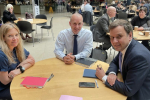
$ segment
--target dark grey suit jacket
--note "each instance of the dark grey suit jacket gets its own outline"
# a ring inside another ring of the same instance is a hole
[[[126,51],[123,62],[122,67],[122,73],[123,81],[125,82],[120,82],[116,80],[114,85],[112,86],[111,87],[107,81],[106,80],[105,85],[108,87],[118,92],[127,96],[127,100],[150,100],[150,53],[143,45],[138,42],[134,40],[133,39]],[[119,65],[119,53],[115,58],[110,64],[110,66],[107,72],[105,73],[108,74],[112,71],[116,73],[118,73]]]
[[[108,31],[109,33],[109,16],[106,14],[104,14],[98,21],[96,24],[94,29],[93,30],[93,36],[98,36],[97,37],[99,38],[105,36]],[[94,41],[96,39],[93,37]]]

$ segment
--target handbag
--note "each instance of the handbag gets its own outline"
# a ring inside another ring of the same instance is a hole
[[[28,13],[27,11],[25,14],[25,18],[28,19],[33,19],[33,15]]]

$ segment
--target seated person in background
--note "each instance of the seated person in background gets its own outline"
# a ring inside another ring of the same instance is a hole
[[[84,2],[81,6],[81,11],[84,12],[84,8],[87,3],[87,0],[84,0]]]
[[[84,11],[88,11],[91,12],[91,15],[95,14],[93,13],[93,9],[91,5],[90,6],[90,1],[86,0],[84,1],[87,2],[85,6],[84,7]]]
[[[127,96],[127,100],[150,100],[150,95],[149,97],[150,91],[150,60],[149,62],[150,56],[150,52],[142,45],[137,41],[134,40],[132,34],[133,28],[132,30],[132,26],[129,21],[123,20],[116,20],[109,26],[110,34],[110,40],[112,45],[116,51],[119,51],[118,55],[113,60],[110,64],[108,69],[106,73],[106,76],[104,70],[101,68],[97,68],[96,71],[96,75],[107,87],[116,91],[126,96]],[[122,76],[123,82],[122,82],[117,78],[118,70],[120,70]]]
[[[122,7],[121,2],[118,2],[116,8],[117,13],[118,11],[122,11],[126,12],[127,9],[123,6]]]
[[[13,5],[9,4],[6,6],[6,9],[3,13],[3,21],[4,25],[6,22],[10,22],[14,23],[15,20],[17,20],[13,12]],[[29,38],[31,38],[27,33],[26,38],[23,36],[23,33],[20,33],[21,36],[23,40],[26,40],[27,36]]]
[[[102,16],[101,17],[98,21],[96,25],[95,24],[95,28],[93,30],[93,38],[95,41],[95,37],[99,37],[97,38],[103,39],[103,44],[104,42],[103,46],[103,49],[106,50],[110,48],[111,46],[110,39],[108,35],[107,34],[109,31],[109,26],[112,21],[114,21],[114,17],[116,16],[116,8],[111,6],[107,8],[107,13]]]
[[[149,5],[148,7],[145,3],[145,1],[141,1],[141,3],[139,7],[138,6],[138,10],[140,10],[140,8],[144,7],[148,10],[147,11],[146,15],[149,16]]]
[[[137,9],[137,5],[136,7],[135,3],[131,3],[133,4],[129,6],[130,13],[135,13]]]
[[[80,59],[81,58],[85,58],[90,56],[93,45],[93,39],[92,32],[86,29],[84,29],[82,28],[83,24],[83,20],[82,15],[81,15],[77,13],[76,13],[72,15],[69,23],[71,28],[67,29],[64,30],[60,32],[58,36],[55,44],[55,48],[54,52],[57,58],[61,59],[62,60],[67,64],[71,64],[76,60]],[[66,56],[63,52],[64,50],[64,49],[66,50],[67,54]]]
[[[10,22],[14,23],[14,20],[17,20],[13,12],[13,6],[10,4],[9,4],[6,6],[6,10],[4,10],[3,15],[3,21],[4,25],[6,22]]]
[[[131,23],[133,27],[134,30],[134,26],[138,26],[138,28],[139,26],[138,31],[142,31],[145,30],[143,31],[150,30],[150,17],[146,16],[147,9],[145,7],[141,7],[139,11],[139,15],[134,17],[131,21]],[[148,40],[144,40],[143,39],[142,44],[150,50],[150,49],[149,45]]]
[[[111,4],[115,4],[115,1],[112,1]]]
[[[21,74],[30,67],[34,65],[35,62],[34,59],[27,50],[23,48],[21,36],[20,38],[20,32],[18,28],[15,24],[9,22],[4,24],[3,24],[0,29],[0,100],[12,100],[10,93],[10,86],[11,82],[15,76]]]

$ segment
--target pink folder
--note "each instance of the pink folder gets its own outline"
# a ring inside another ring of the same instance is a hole
[[[43,88],[43,87],[47,81],[48,78],[40,77],[36,77],[28,76],[26,77],[25,77],[23,81],[21,83],[22,86],[28,87],[31,88],[29,87],[36,88]]]
[[[83,98],[81,97],[72,96],[68,95],[61,95],[60,99],[58,100],[83,100]]]

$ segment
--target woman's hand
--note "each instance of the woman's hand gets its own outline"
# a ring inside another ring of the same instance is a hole
[[[16,70],[12,70],[8,75],[8,77],[13,78],[18,75],[22,73],[21,72],[20,69],[14,69]]]
[[[138,30],[139,31],[143,31],[145,29],[143,27],[139,27]]]

